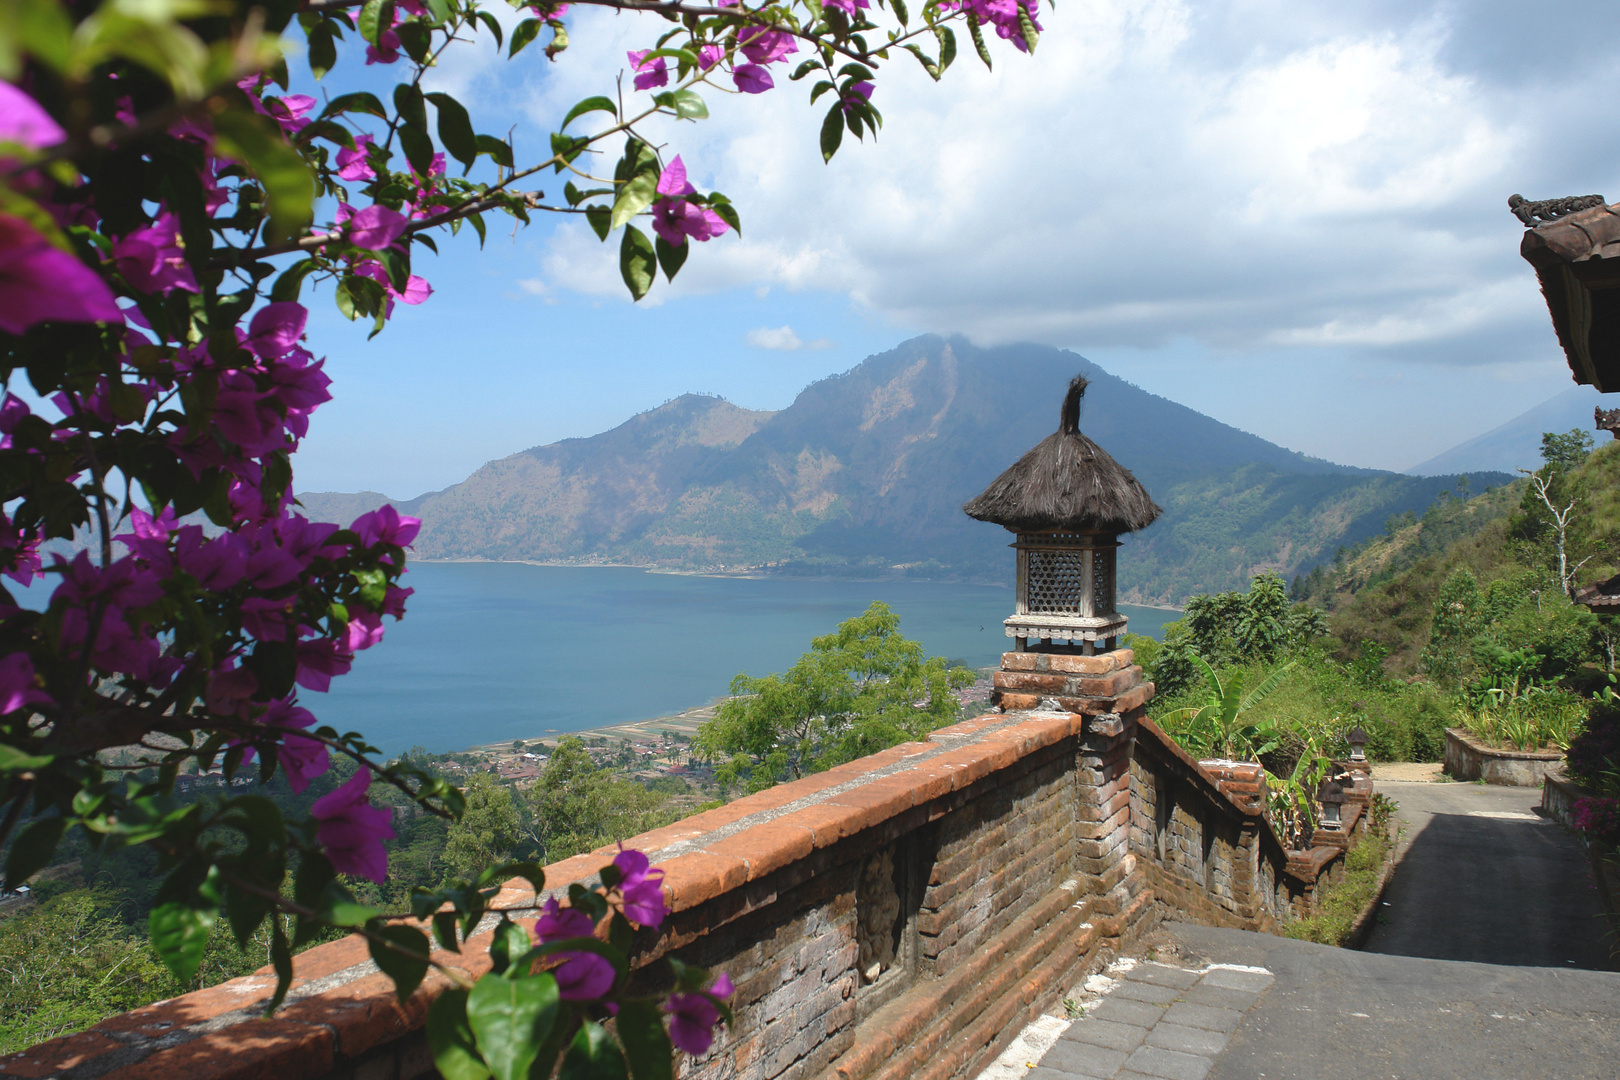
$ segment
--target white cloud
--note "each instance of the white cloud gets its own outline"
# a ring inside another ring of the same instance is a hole
[[[835,343],[825,338],[805,342],[790,326],[785,325],[779,328],[763,328],[750,331],[746,336],[746,343],[751,347],[774,351],[820,350],[834,347]]]
[[[1258,0],[1195,4],[1188,0],[1098,0],[1059,6],[1033,59],[993,42],[993,74],[968,51],[936,86],[904,55],[882,70],[874,100],[887,119],[878,142],[847,142],[830,166],[822,164],[802,83],[749,99],[705,90],[714,119],[651,129],[667,155],[681,153],[695,184],[727,191],[742,213],[743,233],[698,246],[676,283],[657,285],[650,300],[736,288],[832,291],[899,325],[966,332],[983,341],[1036,340],[1078,347],[1152,348],[1183,338],[1224,350],[1296,345],[1377,350],[1438,361],[1487,364],[1546,336],[1545,316],[1503,200],[1511,190],[1537,197],[1612,188],[1617,172],[1607,157],[1560,152],[1608,125],[1603,103],[1620,87],[1620,72],[1596,51],[1503,75],[1520,34],[1481,4],[1346,5]],[[600,91],[651,31],[645,21],[591,10],[576,16],[570,49],[529,92],[535,121],[553,123],[574,100]],[[616,249],[571,220],[555,228],[539,263],[551,286],[622,300]]]

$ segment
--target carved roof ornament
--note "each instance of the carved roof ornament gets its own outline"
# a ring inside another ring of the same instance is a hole
[[[1547,200],[1529,201],[1519,194],[1513,194],[1508,199],[1509,210],[1527,227],[1532,227],[1538,223],[1552,222],[1577,211],[1606,205],[1606,201],[1602,195],[1574,196]]]
[[[1609,206],[1597,195],[1529,202],[1516,194],[1509,199],[1509,208],[1527,227],[1521,241],[1521,255],[1534,266],[1559,341],[1576,383],[1593,386],[1600,392],[1620,391],[1620,204]]]
[[[1620,408],[1606,410],[1599,406],[1594,408],[1595,429],[1601,431],[1607,431],[1616,439],[1620,439]]]

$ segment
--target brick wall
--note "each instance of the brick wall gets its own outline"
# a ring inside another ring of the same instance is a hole
[[[1097,667],[1062,688],[1066,711],[988,714],[833,770],[786,784],[626,841],[663,868],[671,915],[661,936],[644,935],[635,979],[647,989],[658,987],[667,954],[732,974],[737,1022],[704,1059],[685,1064],[682,1077],[704,1080],[949,1080],[976,1074],[1032,1019],[1081,978],[1104,946],[1118,950],[1167,913],[1227,926],[1270,929],[1279,906],[1295,904],[1297,872],[1245,793],[1231,792],[1166,739],[1143,712],[1152,690],[1123,649],[1101,657],[1050,657]],[[137,1080],[182,1075],[199,1080],[328,1076],[342,1080],[414,1080],[432,1073],[421,1028],[427,1006],[447,982],[432,976],[403,1007],[354,937],[301,953],[289,1005],[270,1022],[256,1019],[274,984],[268,971],[115,1018],[0,1061],[0,1077]],[[613,853],[608,849],[547,867],[549,888],[591,879]],[[437,955],[475,978],[487,969],[482,939],[462,953]],[[512,882],[497,903],[518,907],[538,899]]]

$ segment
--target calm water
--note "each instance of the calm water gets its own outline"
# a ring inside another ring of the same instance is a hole
[[[1009,644],[1000,623],[1011,611],[1011,588],[925,582],[871,582],[693,577],[619,568],[538,567],[515,564],[414,564],[406,581],[416,589],[405,621],[389,622],[385,642],[359,656],[350,675],[334,680],[331,694],[305,694],[306,704],[324,721],[344,730],[360,730],[387,753],[419,744],[438,751],[651,718],[706,703],[725,692],[733,676],[785,670],[809,647],[810,640],[882,599],[901,616],[901,631],[928,650],[973,666],[993,665]],[[1134,632],[1156,635],[1174,612],[1124,607]]]
[[[324,724],[362,732],[387,754],[419,744],[438,752],[646,719],[702,705],[723,694],[738,672],[759,676],[788,668],[820,636],[882,599],[901,616],[901,633],[922,643],[928,655],[941,655],[972,667],[990,666],[1011,644],[1000,623],[1012,610],[1012,588],[931,582],[719,578],[652,573],[629,568],[547,567],[499,563],[413,563],[405,582],[416,589],[404,621],[385,620],[386,639],[358,656],[351,674],[334,680],[330,694],[303,693],[302,700]],[[1174,612],[1121,605],[1133,631],[1157,637]],[[12,593],[20,603],[43,608],[56,581]]]

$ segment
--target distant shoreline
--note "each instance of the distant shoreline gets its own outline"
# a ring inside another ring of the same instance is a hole
[[[457,558],[436,558],[416,556],[411,561],[423,564],[457,564],[520,565],[542,567],[590,569],[603,568],[626,569],[673,576],[723,578],[754,580],[774,579],[816,581],[837,581],[857,583],[908,581],[969,585],[1010,590],[1014,587],[1010,583],[953,578],[912,578],[897,576],[876,577],[829,574],[813,575],[784,575],[756,569],[738,570],[693,570],[622,563],[553,561],[521,559]],[[1155,610],[1180,612],[1185,609],[1174,605],[1130,601],[1126,606]]]

